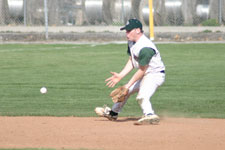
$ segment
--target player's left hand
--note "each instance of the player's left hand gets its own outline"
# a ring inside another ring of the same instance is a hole
[[[128,94],[129,89],[128,89],[124,86],[120,86],[122,87],[119,87],[115,89],[110,93],[110,97],[111,97],[113,102],[116,103],[125,101],[126,97]]]

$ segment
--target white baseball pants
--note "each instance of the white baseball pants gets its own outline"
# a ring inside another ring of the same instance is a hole
[[[112,111],[119,113],[120,112],[127,101],[130,95],[135,94],[133,93],[138,92],[136,99],[138,102],[142,110],[144,115],[151,114],[149,113],[154,114],[154,109],[153,111],[152,105],[150,100],[153,95],[159,86],[160,86],[164,83],[165,79],[165,73],[147,73],[142,79],[135,82],[129,89],[129,93],[124,102],[115,103],[112,108]]]

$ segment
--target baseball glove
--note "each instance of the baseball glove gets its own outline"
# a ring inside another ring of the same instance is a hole
[[[127,96],[128,92],[128,89],[123,86],[119,87],[115,89],[110,93],[110,97],[111,97],[113,102],[115,103],[119,102],[123,102],[124,101],[126,96]]]

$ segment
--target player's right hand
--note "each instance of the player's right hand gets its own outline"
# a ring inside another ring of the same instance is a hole
[[[107,82],[106,86],[110,87],[114,87],[121,79],[120,75],[118,73],[114,72],[109,72],[113,75],[112,76],[106,79],[105,82]]]

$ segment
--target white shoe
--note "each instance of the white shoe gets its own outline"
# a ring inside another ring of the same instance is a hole
[[[142,125],[153,124],[154,125],[159,123],[160,119],[156,114],[150,114],[152,115],[148,115],[143,117],[133,124],[138,125]]]
[[[107,107],[108,106],[104,106],[102,107],[96,107],[95,109],[95,113],[100,117],[104,117],[112,121],[117,120],[118,116],[119,115],[114,116],[110,115],[111,108]]]

